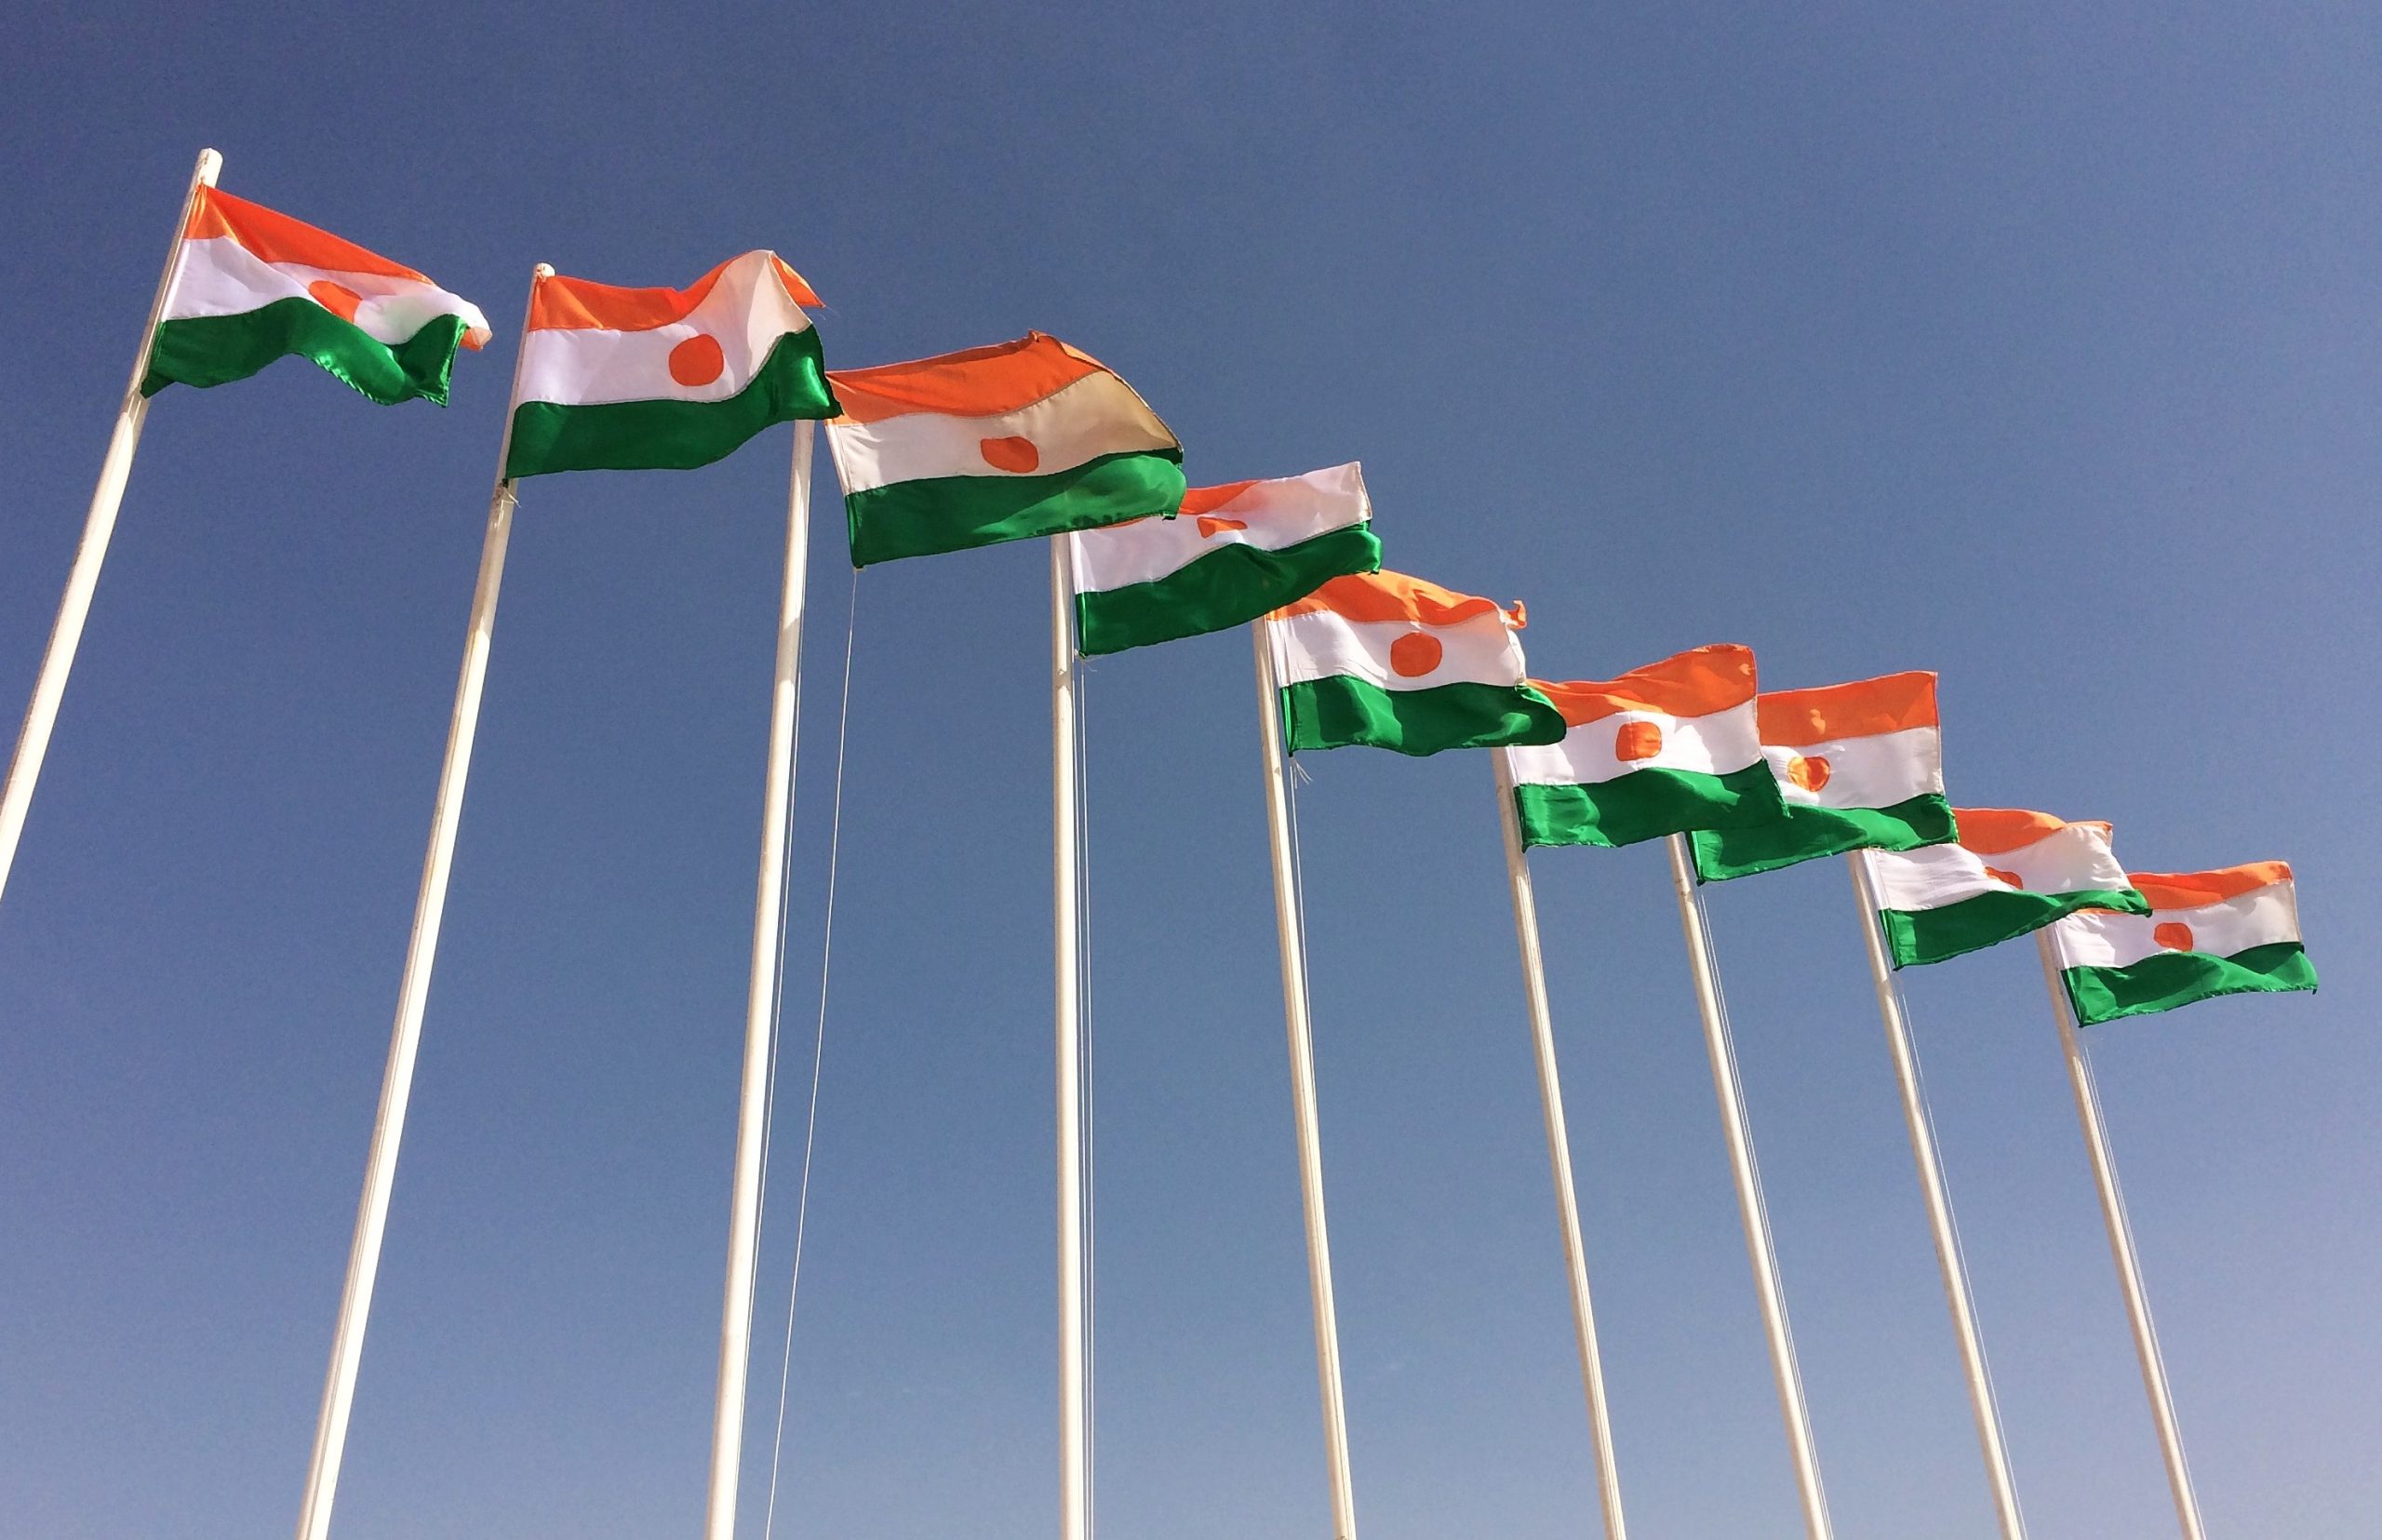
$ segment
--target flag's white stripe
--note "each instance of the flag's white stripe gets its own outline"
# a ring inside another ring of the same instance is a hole
[[[1526,665],[1519,641],[1499,615],[1482,613],[1449,626],[1427,626],[1403,621],[1382,623],[1354,622],[1330,611],[1307,611],[1269,623],[1275,639],[1279,681],[1284,685],[1338,676],[1355,676],[1387,690],[1409,691],[1464,682],[1519,687],[1526,679]],[[1441,645],[1437,667],[1412,676],[1395,672],[1390,663],[1392,646],[1403,636],[1425,633]]]
[[[2053,926],[2053,941],[2062,967],[2126,967],[2167,949],[2154,938],[2158,926],[2179,922],[2191,928],[2193,952],[2228,957],[2260,945],[2301,940],[2294,884],[2283,880],[2218,903],[2188,909],[2160,910],[2148,917],[2090,911],[2068,917]]]
[[[431,284],[397,277],[264,261],[229,236],[184,240],[162,319],[167,321],[242,315],[290,298],[316,301],[308,287],[318,280],[336,284],[361,297],[353,323],[379,341],[393,345],[408,341],[430,321],[445,315],[461,315],[471,329],[486,332],[488,324],[476,306]]]
[[[1570,730],[1560,743],[1540,746],[1520,746],[1505,750],[1517,784],[1583,784],[1607,782],[1638,770],[1659,769],[1726,775],[1761,762],[1754,702],[1750,698],[1741,705],[1696,716],[1681,717],[1651,711],[1624,711]],[[1661,733],[1660,749],[1651,757],[1624,760],[1616,753],[1625,724],[1652,723]]]
[[[1122,380],[1104,370],[1078,379],[1044,399],[1013,412],[970,417],[921,411],[866,423],[838,418],[828,422],[827,436],[843,489],[849,495],[903,481],[939,477],[1052,474],[1110,453],[1175,449],[1178,443],[1160,422]],[[1030,469],[1006,470],[984,458],[986,441],[1021,437],[1033,445],[1037,457]]]
[[[517,402],[542,401],[569,406],[663,399],[702,402],[724,400],[746,388],[780,338],[810,329],[810,320],[788,294],[768,252],[754,252],[731,261],[699,304],[680,322],[647,329],[540,328],[526,333]],[[701,333],[719,343],[723,366],[716,379],[692,387],[674,379],[668,360],[674,349]]]
[[[1790,804],[1841,809],[1873,809],[1889,807],[1919,796],[1943,793],[1939,730],[1932,726],[1790,748],[1764,744],[1762,750],[1779,781],[1783,798]],[[1806,789],[1790,779],[1789,768],[1796,758],[1827,760],[1829,774],[1816,792]]]
[[[1238,542],[1276,551],[1369,519],[1370,508],[1358,464],[1353,462],[1292,477],[1258,481],[1229,501],[1202,517],[1145,518],[1124,525],[1079,532],[1069,536],[1075,587],[1077,594],[1111,590],[1166,578],[1221,546]],[[1224,529],[1214,520],[1240,521],[1246,529]]]
[[[1911,912],[1938,908],[1992,892],[2011,891],[2009,885],[1989,875],[1988,868],[2007,872],[2027,891],[2044,894],[2123,891],[2132,885],[2097,829],[2072,824],[2026,846],[1983,857],[1958,844],[1935,845],[1904,852],[1862,851],[1882,909]]]

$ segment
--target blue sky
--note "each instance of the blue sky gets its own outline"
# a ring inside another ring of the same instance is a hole
[[[409,918],[527,275],[681,284],[755,245],[808,276],[831,363],[876,364],[1044,328],[1124,373],[1178,431],[1195,483],[1363,460],[1392,565],[1497,597],[1524,596],[1540,672],[1599,677],[1689,645],[1738,640],[1774,686],[1938,668],[1955,800],[2112,819],[2130,864],[2155,871],[2290,858],[2299,877],[2321,996],[2215,1002],[2093,1040],[2196,1476],[2213,1532],[2303,1537],[2369,1533],[2381,1474],[2372,794],[2381,120],[2371,12],[2349,6],[48,8],[0,60],[0,709],[33,676],[189,160],[227,156],[223,185],[422,267],[488,310],[499,341],[459,365],[454,405],[380,410],[296,363],[156,403],[0,925],[0,1529],[82,1537],[271,1534],[295,1514]],[[702,1505],[782,521],[785,429],[698,474],[548,477],[524,489],[337,1532],[345,1538],[686,1533]],[[780,1533],[990,1539],[1050,1534],[1055,1517],[1045,593],[1038,548],[872,569],[860,583],[836,948],[810,1229],[795,1343]],[[1096,1050],[1100,1517],[1118,1535],[1320,1533],[1327,1522],[1245,637],[1238,634],[1098,662],[1089,678]],[[1358,1513],[1383,1540],[1578,1535],[1595,1500],[1486,763],[1308,756],[1302,797],[1320,1094]],[[1794,1533],[1794,1499],[1660,850],[1557,853],[1536,870],[1625,1493],[1646,1534],[1733,1538]],[[1780,1259],[1840,1533],[1986,1535],[1990,1515],[1851,901],[1835,863],[1728,885],[1710,895]],[[2163,1484],[2031,948],[1977,956],[1908,982],[2020,1493],[2038,1533],[2172,1533]],[[836,695],[852,592],[833,519],[818,529],[789,989],[812,998]],[[781,1185],[765,1244],[755,1448],[766,1452],[791,1237]]]

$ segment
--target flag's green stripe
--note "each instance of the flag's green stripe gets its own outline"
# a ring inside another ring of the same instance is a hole
[[[1379,571],[1381,544],[1367,526],[1356,524],[1278,550],[1243,543],[1224,544],[1163,578],[1113,589],[1083,593],[1077,596],[1079,647],[1086,655],[1109,653],[1225,629],[1252,620],[1310,594],[1332,577]]]
[[[691,469],[724,458],[763,429],[780,422],[832,417],[840,410],[825,380],[817,331],[809,328],[781,336],[751,382],[736,395],[713,402],[657,399],[571,406],[542,401],[524,402],[515,408],[504,474],[509,477],[589,469]]]
[[[2152,1013],[2219,996],[2248,992],[2315,991],[2319,981],[2300,942],[2262,944],[2228,957],[2190,952],[2166,952],[2121,968],[2081,967],[2066,970],[2063,975],[2079,1022],[2087,1025],[2118,1018]]]
[[[2079,909],[2094,908],[2144,916],[2150,912],[2148,904],[2137,891],[2130,889],[2051,894],[2015,890],[1995,891],[1928,910],[1880,912],[1880,918],[1895,968],[1938,962],[2036,931]]]
[[[1775,777],[1766,761],[1759,760],[1739,771],[1719,774],[1657,768],[1640,769],[1604,782],[1570,784],[1521,784],[1515,787],[1515,803],[1526,846],[1584,845],[1612,848],[1693,830],[1751,827],[1778,821],[1785,813]]]
[[[1838,810],[1786,803],[1783,819],[1752,829],[1697,832],[1693,838],[1699,879],[1719,880],[1773,870],[1806,860],[1867,848],[1899,850],[1951,841],[1956,832],[1950,806],[1943,795],[1929,793],[1883,809]]]
[[[1566,730],[1559,711],[1536,689],[1465,682],[1412,690],[1388,690],[1354,676],[1335,676],[1289,685],[1279,691],[1290,750],[1370,745],[1420,757],[1452,749],[1559,743]]]
[[[406,341],[391,347],[309,299],[288,298],[238,315],[167,320],[159,326],[141,393],[151,396],[173,382],[204,388],[248,378],[281,356],[304,356],[374,402],[390,406],[417,396],[446,405],[452,363],[466,324],[459,315],[435,317]]]
[[[855,567],[1112,525],[1152,515],[1173,516],[1186,489],[1177,450],[1126,452],[1099,457],[1064,471],[1027,476],[954,476],[913,479],[846,495],[851,556]]]

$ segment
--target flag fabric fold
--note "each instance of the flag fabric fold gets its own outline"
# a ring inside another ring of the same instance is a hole
[[[1907,850],[1948,841],[1956,832],[1942,777],[1935,675],[1912,671],[1835,686],[1762,693],[1756,703],[1762,751],[1777,781],[1786,815],[1775,823],[1741,829],[1698,831],[1693,837],[1696,870],[1701,880],[1719,880],[1778,869],[1802,861],[1863,849]]]
[[[505,475],[509,477],[592,469],[690,469],[716,462],[776,422],[831,417],[838,407],[825,378],[817,333],[802,307],[820,303],[805,281],[772,252],[760,249],[721,263],[686,289],[622,288],[555,275],[536,279],[513,407]]]
[[[1957,809],[1957,840],[1901,851],[1862,850],[1893,963],[1897,968],[1941,961],[2030,932],[2086,907],[2140,916],[2150,910],[2111,852],[2109,824],[2091,822],[2068,823],[2047,814],[2015,810]]]
[[[1362,745],[1423,757],[1449,749],[1553,743],[1564,736],[1563,716],[1529,680],[1517,633],[1525,623],[1524,612],[1400,574],[1385,571],[1334,579],[1265,619],[1290,751]]]
[[[1173,516],[1184,496],[1181,446],[1170,430],[1123,380],[1091,356],[1041,332],[1013,341],[910,362],[830,373],[842,413],[828,422],[827,440],[845,492],[851,556],[855,566],[1114,525],[1154,516]]]
[[[1775,778],[1763,756],[1757,725],[1756,660],[1750,648],[1725,644],[1694,649],[1604,682],[1532,683],[1562,714],[1568,731],[1556,744],[1505,748],[1518,819],[1526,846],[1575,845],[1614,847],[1693,830],[1752,827],[1779,822],[1786,814]]]
[[[1381,547],[1370,529],[1371,510],[1359,466],[1353,462],[1291,477],[1239,482],[1186,491],[1177,518],[1151,517],[1068,535],[1081,652],[1104,654],[1230,628],[1302,598],[1333,577],[1378,571]]]
[[[388,406],[419,396],[445,406],[456,350],[482,347],[491,332],[478,309],[412,270],[314,226],[211,187],[201,187],[178,248],[141,393],[150,396],[176,382],[203,388],[248,378],[283,355],[305,357],[366,397]]]
[[[2293,876],[2286,863],[2268,862],[2189,874],[2132,874],[2131,882],[2148,903],[2148,914],[2134,915],[2089,910],[2063,918],[2049,930],[2054,958],[2080,1025],[2157,1012],[2216,997],[2245,992],[2315,991],[2319,982],[2302,943]]]

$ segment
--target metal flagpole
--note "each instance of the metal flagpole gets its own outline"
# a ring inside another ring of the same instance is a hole
[[[1745,1106],[1717,978],[1717,970],[1697,894],[1687,837],[1673,834],[1667,840],[1672,875],[1692,968],[1693,980],[1723,1122],[1723,1129],[1780,1402],[1789,1441],[1807,1535],[1813,1540],[1829,1540],[1832,1534],[1769,1228],[1760,1195]]]
[[[813,422],[796,422],[789,486],[785,562],[767,756],[767,783],[757,881],[724,1298],[705,1533],[708,1540],[733,1540],[737,1512],[761,1199],[787,830],[791,821],[795,777],[794,746],[799,706],[799,658],[806,591]]]
[[[1080,1005],[1077,792],[1076,783],[1076,639],[1068,545],[1064,537],[1047,540],[1050,567],[1053,789],[1054,975],[1055,1007],[1061,1519],[1061,1540],[1087,1540],[1090,1532],[1091,1487],[1087,1382]]]
[[[1516,813],[1511,769],[1503,752],[1492,752],[1507,874],[1521,958],[1545,1125],[1559,1213],[1560,1230],[1598,1476],[1599,1491],[1606,1540],[1626,1540],[1626,1526],[1585,1256],[1532,881]]]
[[[502,570],[516,498],[504,468],[509,453],[511,416],[508,406],[457,691],[375,1125],[297,1534],[299,1540],[323,1540],[328,1532],[381,1252],[484,686]],[[533,269],[532,300],[538,281],[553,275],[554,268],[541,263]],[[515,384],[516,395],[521,356],[516,353]]]
[[[1292,855],[1285,759],[1275,664],[1266,621],[1252,624],[1278,944],[1294,1105],[1320,1395],[1330,1480],[1334,1540],[1355,1540],[1356,1525],[1324,1199],[1304,939]]]
[[[2025,1533],[1998,1413],[1988,1380],[1982,1342],[1959,1252],[1947,1192],[1920,1087],[1915,1046],[1893,975],[1879,921],[1879,904],[1861,851],[1847,853],[1875,989],[1886,1032],[1943,1282],[1957,1335],[1975,1425],[1989,1480],[2001,1533],[2009,1540],[2021,1540]]]
[[[2092,1075],[2061,978],[2047,930],[2036,935],[2063,1051],[2111,1250],[2116,1263],[2138,1360],[2150,1405],[2183,1540],[2204,1540],[2204,1532],[2181,1440],[2179,1426]]]
[[[0,799],[0,894],[4,892],[116,519],[146,414],[148,398],[141,393],[184,235],[202,191],[215,184],[222,160],[216,151],[207,148],[199,153],[138,350],[130,379],[116,417],[81,537]]]

